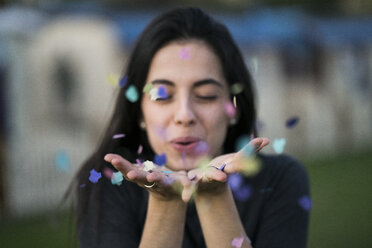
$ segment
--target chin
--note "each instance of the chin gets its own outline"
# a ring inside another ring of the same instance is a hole
[[[193,158],[188,157],[184,159],[180,158],[178,158],[170,161],[170,162],[167,166],[171,169],[175,171],[182,171],[180,170],[188,171],[192,170],[198,167],[199,162],[204,158],[202,157],[191,157]]]

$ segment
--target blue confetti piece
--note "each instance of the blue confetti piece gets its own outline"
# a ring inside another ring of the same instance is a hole
[[[166,88],[163,86],[159,86],[157,93],[157,94],[159,98],[164,99],[168,97],[168,95],[166,91]]]
[[[280,138],[282,139],[275,139],[273,142],[273,148],[276,153],[279,154],[283,153],[285,145],[286,145],[286,139],[284,138]]]
[[[126,85],[127,81],[127,75],[126,75],[120,79],[119,83],[119,87],[122,88]]]
[[[167,158],[165,153],[163,153],[165,154],[155,155],[154,159],[154,163],[158,165],[165,165],[167,161]]]
[[[138,92],[135,86],[133,85],[131,85],[126,91],[125,95],[128,100],[129,101],[133,103],[137,101],[139,96]]]
[[[241,187],[237,190],[233,191],[234,194],[237,199],[241,200],[245,201],[243,200],[247,200],[251,197],[252,191],[252,190],[250,186],[251,185],[246,185],[242,187]]]
[[[299,118],[297,117],[293,117],[289,118],[286,122],[286,126],[289,128],[292,128],[298,124],[299,120]]]
[[[60,150],[62,151],[57,151],[55,157],[55,163],[57,170],[62,172],[66,172],[70,169],[71,165],[69,157],[66,151]]]
[[[96,171],[94,170],[96,169],[92,169],[90,172],[89,182],[90,180],[93,183],[97,183],[100,178],[102,177],[101,173],[100,173]]]
[[[236,151],[239,151],[248,144],[251,140],[251,138],[247,135],[244,135],[240,136],[237,140],[235,147]]]
[[[118,186],[122,184],[123,180],[123,176],[121,172],[119,170],[118,172],[114,172],[111,177],[111,183],[114,185],[118,185]]]
[[[232,173],[234,174],[230,174],[228,178],[228,184],[233,191],[238,190],[241,186],[243,182],[243,179],[241,175],[237,173]]]
[[[172,174],[174,172],[170,171],[161,171],[165,174]]]
[[[310,210],[312,206],[312,202],[310,197],[308,196],[304,196],[302,197],[298,200],[298,204],[306,211],[310,211]]]

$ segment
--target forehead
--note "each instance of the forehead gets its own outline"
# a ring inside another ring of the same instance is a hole
[[[225,80],[224,78],[220,61],[218,57],[210,46],[203,41],[199,40],[189,40],[185,41],[178,41],[172,42],[158,50],[151,61],[147,82],[158,79],[168,79],[176,82],[179,81],[198,81],[205,78],[212,78],[221,82],[223,84]]]

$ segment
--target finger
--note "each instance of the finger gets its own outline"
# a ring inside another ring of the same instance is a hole
[[[116,169],[120,171],[125,175],[133,168],[136,166],[134,165],[119,155],[115,154],[106,154],[104,158],[105,161],[111,163]]]
[[[191,184],[190,186],[186,187],[183,189],[181,197],[183,201],[187,203],[189,201],[196,190],[196,184]]]
[[[227,177],[226,173],[223,172],[214,167],[209,167],[205,172],[204,177],[205,177],[207,181],[212,181],[212,180],[221,182],[225,182],[227,178]]]
[[[270,144],[270,140],[267,138],[262,138],[262,143],[260,145],[256,150],[256,152],[260,151],[262,148]]]

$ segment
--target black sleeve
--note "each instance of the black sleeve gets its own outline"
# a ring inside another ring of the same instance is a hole
[[[254,248],[302,248],[306,247],[309,216],[309,210],[311,206],[308,175],[303,165],[295,159],[283,155],[271,163],[273,168],[269,183],[272,188],[272,192],[263,206],[258,227]]]
[[[121,186],[113,185],[108,179],[103,178],[97,183],[102,183],[98,200],[92,199],[88,213],[81,230],[79,234],[79,242],[81,248],[90,248],[94,247],[101,248],[133,248],[138,247],[141,237],[145,213],[147,205],[147,196],[140,187],[124,179]]]

